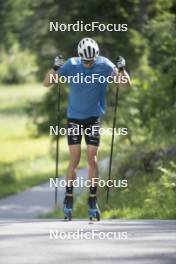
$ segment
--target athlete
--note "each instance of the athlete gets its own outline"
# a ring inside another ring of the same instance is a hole
[[[100,136],[99,132],[101,115],[105,112],[105,95],[108,84],[113,80],[117,82],[119,80],[121,86],[130,86],[130,78],[125,69],[125,59],[119,55],[115,66],[109,59],[99,55],[99,47],[95,40],[88,38],[83,38],[78,45],[78,57],[69,58],[63,65],[62,60],[58,57],[55,58],[53,68],[47,72],[43,82],[44,86],[48,87],[52,85],[55,79],[50,77],[53,76],[66,77],[69,87],[68,105],[67,110],[68,129],[69,133],[67,133],[70,157],[67,175],[67,180],[66,193],[64,201],[64,210],[65,218],[71,219],[73,204],[73,182],[76,178],[76,170],[80,160],[81,152],[82,133],[84,135],[87,146],[87,155],[89,179],[91,183],[88,201],[90,218],[95,218],[100,219],[100,214],[97,203],[97,183],[98,174],[97,153],[100,141]],[[76,127],[79,133],[74,133]]]

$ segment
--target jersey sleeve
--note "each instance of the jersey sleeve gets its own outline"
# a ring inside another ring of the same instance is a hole
[[[106,59],[105,63],[107,67],[109,77],[110,76],[115,76],[117,73],[117,68],[114,63],[110,61],[110,60],[106,58]]]
[[[66,76],[67,77],[69,75],[71,66],[70,59],[69,59],[62,65],[64,66],[62,66],[58,69],[57,74],[60,76]]]

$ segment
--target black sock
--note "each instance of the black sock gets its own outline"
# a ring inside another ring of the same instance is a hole
[[[97,189],[97,185],[96,187],[92,187],[91,185],[90,190],[90,195],[95,195],[96,196]]]
[[[73,186],[68,187],[67,185],[66,188],[66,194],[72,194],[73,192]]]

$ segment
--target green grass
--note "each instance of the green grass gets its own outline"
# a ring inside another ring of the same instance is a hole
[[[32,136],[31,124],[25,110],[28,102],[33,101],[40,100],[46,91],[40,85],[36,85],[3,86],[0,90],[1,94],[0,101],[0,121],[1,119],[0,131],[0,197],[23,190],[29,187],[37,184],[47,179],[52,170],[52,161],[49,157],[49,151],[50,141],[48,137],[36,138]]]
[[[35,102],[42,99],[47,90],[39,84],[28,84],[23,85],[1,86],[0,93],[1,91],[0,104],[0,152],[0,197],[4,196],[24,190],[27,188],[38,184],[49,179],[50,177],[54,177],[55,169],[55,143],[49,135],[49,130],[48,132],[48,136],[35,137],[33,132],[35,132],[35,128],[26,112],[26,108],[30,102]],[[68,148],[66,138],[61,138],[60,145],[60,175],[65,174],[67,168],[69,155],[68,154]],[[101,150],[99,153],[99,160],[107,156],[109,151],[109,137],[104,137],[101,143]],[[85,142],[82,147],[81,162],[80,160],[79,168],[86,167],[86,159]]]
[[[152,168],[148,171],[144,168],[144,163],[141,159],[141,156],[147,153],[151,153],[151,150],[157,152],[160,147],[159,143],[156,150],[150,148],[148,144],[145,146],[131,148],[128,153],[124,153],[123,159],[119,163],[118,167],[113,167],[113,179],[122,179],[126,178],[128,181],[128,187],[124,189],[112,189],[109,202],[110,206],[108,210],[102,201],[105,201],[105,195],[102,189],[100,192],[100,196],[102,200],[100,200],[100,205],[103,211],[103,218],[117,218],[134,219],[138,218],[143,219],[175,219],[176,217],[175,201],[176,181],[176,157],[168,157],[163,153],[159,159],[153,163]],[[125,176],[126,171],[130,169],[134,170],[129,177]],[[163,145],[162,141],[160,145]]]
[[[172,219],[176,219],[175,199],[176,187],[176,160],[175,156],[167,158],[164,154],[154,164],[152,170],[147,172],[144,168],[143,162],[140,158],[143,153],[149,153],[152,151],[158,151],[163,144],[163,142],[157,145],[158,149],[154,149],[154,146],[145,145],[139,146],[134,146],[130,148],[121,147],[120,153],[114,157],[113,162],[112,179],[120,180],[124,179],[128,180],[128,188],[112,188],[110,191],[110,196],[108,206],[106,203],[106,188],[99,188],[98,195],[99,204],[102,214],[102,219]],[[79,197],[76,197],[74,205],[73,217],[78,218],[88,218],[88,210],[87,206],[88,190]],[[55,210],[42,217],[53,218],[63,218],[62,207],[60,207],[59,210]],[[107,179],[107,170],[105,171],[100,171],[101,178]],[[131,176],[125,176],[125,174],[128,169],[133,169]]]

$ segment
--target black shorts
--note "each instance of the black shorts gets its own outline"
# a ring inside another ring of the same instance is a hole
[[[68,145],[81,144],[82,139],[82,135],[84,135],[86,143],[86,144],[90,145],[99,146],[100,140],[100,136],[99,132],[100,126],[100,118],[98,117],[89,117],[91,118],[83,119],[68,119],[67,127],[67,131]]]

